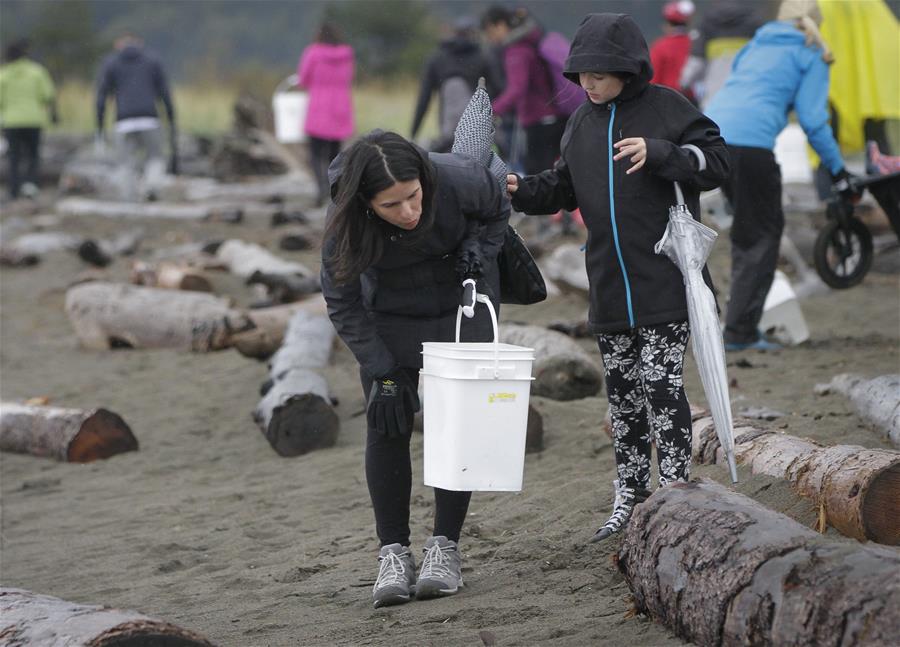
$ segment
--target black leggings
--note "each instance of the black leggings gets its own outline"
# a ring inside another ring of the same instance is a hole
[[[688,322],[683,321],[640,327],[626,332],[597,335],[604,363],[618,479],[624,486],[649,489],[650,476],[651,442],[656,441],[660,485],[688,480],[690,468],[692,423],[689,404],[684,391],[682,374],[684,354],[689,334]]]
[[[378,433],[370,426],[367,431],[365,466],[367,482],[376,520],[376,530],[381,546],[396,543],[406,546],[410,546],[410,497],[412,482],[412,472],[410,454],[411,421],[409,433],[401,438],[392,438]],[[468,508],[471,492],[450,491],[434,488],[435,503],[434,536],[442,535],[453,541],[458,541]],[[367,401],[374,379],[361,370],[360,375],[363,391]],[[417,388],[419,376],[418,369],[403,368],[412,382]]]
[[[322,139],[310,136],[309,139],[309,147],[312,169],[317,183],[318,195],[318,204],[321,205],[328,201],[330,194],[330,188],[328,178],[328,169],[330,164],[340,151],[341,141]]]
[[[3,130],[8,146],[8,160],[9,192],[11,199],[18,197],[22,184],[27,182],[37,186],[38,182],[40,155],[39,157],[41,128],[8,128]],[[20,173],[20,167],[24,166],[24,173]]]

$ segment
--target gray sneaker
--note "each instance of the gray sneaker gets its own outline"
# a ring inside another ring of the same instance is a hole
[[[461,557],[458,551],[457,543],[448,539],[444,536],[433,536],[426,541],[424,550],[425,556],[423,560],[416,587],[416,598],[425,599],[455,594],[463,585],[461,573]]]
[[[381,547],[378,559],[380,563],[379,572],[373,590],[374,608],[400,604],[408,602],[414,589],[416,567],[413,556],[408,547],[402,546],[399,542]]]

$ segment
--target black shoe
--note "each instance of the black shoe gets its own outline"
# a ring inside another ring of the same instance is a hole
[[[605,524],[599,528],[590,540],[591,543],[600,542],[617,533],[626,526],[632,515],[634,506],[646,500],[651,493],[643,488],[632,488],[621,485],[619,479],[613,482],[615,489],[615,498],[612,514]]]

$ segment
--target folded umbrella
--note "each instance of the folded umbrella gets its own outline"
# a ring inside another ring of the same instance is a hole
[[[454,133],[454,140],[451,152],[464,154],[475,159],[485,166],[498,181],[503,191],[506,192],[507,164],[493,151],[494,135],[493,115],[491,101],[485,87],[484,77],[482,77],[469,103],[461,116]]]
[[[714,295],[703,279],[702,272],[717,237],[716,231],[695,220],[685,205],[681,188],[676,181],[675,188],[677,204],[669,209],[669,222],[663,236],[653,249],[658,254],[665,254],[676,264],[683,274],[686,291],[693,352],[720,444],[726,456],[733,482],[738,483],[734,451],[733,423],[723,340]]]

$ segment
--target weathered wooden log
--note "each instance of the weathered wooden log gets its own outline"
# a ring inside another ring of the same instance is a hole
[[[83,237],[78,235],[55,231],[45,231],[24,234],[3,245],[4,249],[23,255],[29,255],[42,256],[50,252],[61,250],[76,250],[83,241]]]
[[[246,283],[250,285],[256,284],[265,286],[269,300],[274,304],[290,303],[304,298],[314,293],[321,292],[321,283],[318,275],[300,276],[293,274],[271,274],[259,271],[255,271],[247,278]]]
[[[558,400],[571,400],[597,395],[602,385],[602,372],[596,361],[572,339],[561,333],[540,327],[514,324],[502,324],[499,329],[500,342],[533,348],[535,355],[533,370],[534,379],[531,389],[531,394]]]
[[[310,269],[299,263],[285,260],[276,256],[261,246],[235,239],[230,239],[221,244],[216,251],[217,258],[225,264],[233,274],[245,278],[249,277],[255,272],[266,274],[295,275],[301,277],[308,277],[314,274]]]
[[[136,202],[118,202],[78,197],[70,197],[56,203],[56,212],[63,215],[80,217],[89,216],[97,216],[117,218],[145,218],[201,220],[209,217],[211,210],[209,206],[197,204],[182,204],[155,202],[142,203]]]
[[[588,277],[585,264],[585,253],[578,244],[563,244],[558,247],[548,256],[540,257],[540,266],[542,273],[564,291],[572,291],[582,294],[587,295],[589,291]]]
[[[327,316],[300,310],[291,317],[283,344],[271,360],[270,377],[272,385],[257,406],[252,416],[275,451],[281,456],[290,457],[300,455],[315,449],[334,446],[339,429],[339,419],[331,405],[331,396],[326,380],[318,371],[328,363],[335,335],[334,328]]]
[[[212,285],[209,279],[199,270],[189,265],[167,262],[162,262],[155,265],[141,261],[136,261],[132,266],[130,280],[133,284],[168,289],[204,292],[213,292]]]
[[[0,247],[0,266],[9,267],[27,267],[35,265],[40,262],[40,257],[35,254],[22,253],[16,250],[8,249]]]
[[[212,647],[212,643],[199,634],[176,626],[170,623],[143,615],[135,611],[117,609],[101,606],[79,604],[25,590],[0,587],[0,644],[11,646],[44,645],[100,647],[138,647],[156,645],[163,647]]]
[[[789,518],[712,482],[677,483],[658,490],[646,501],[636,507],[618,554],[618,565],[635,598],[637,609],[668,626],[675,634],[698,645],[757,646],[894,645],[900,630],[900,556],[895,550],[827,540]]]
[[[816,392],[822,395],[835,391],[848,396],[859,414],[873,424],[896,446],[900,447],[900,374],[883,375],[872,379],[867,379],[862,376],[853,374],[841,374],[834,377],[830,383],[816,386]]]
[[[248,328],[246,317],[232,308],[228,300],[207,294],[101,282],[92,282],[73,286],[66,294],[66,312],[82,345],[87,348],[106,349],[113,347],[148,348],[176,348],[201,352],[216,350],[229,347],[232,333]]]
[[[900,452],[847,445],[824,447],[813,441],[771,431],[757,429],[739,422],[734,429],[736,461],[749,466],[753,473],[761,473],[789,480],[801,496],[811,499],[820,507],[820,519],[845,535],[863,541],[868,540],[891,545],[900,545],[900,456]],[[724,459],[710,416],[696,420],[693,429],[693,456],[698,463],[721,463]]]
[[[311,314],[326,315],[326,304],[320,293],[298,302],[265,308],[251,309],[244,312],[252,324],[247,329],[234,333],[231,338],[232,344],[242,355],[259,359],[266,359],[272,356],[283,344],[285,332],[292,317],[298,310],[305,310]]]
[[[87,462],[138,449],[138,443],[130,428],[119,415],[102,408],[85,410],[21,404],[5,402],[0,405],[0,450],[9,452],[24,453],[70,462]]]
[[[233,183],[221,183],[207,178],[190,180],[185,187],[185,199],[192,202],[212,200],[232,200],[242,202],[258,201],[289,197],[306,198],[314,196],[316,191],[315,184],[310,174],[304,171],[296,171],[269,178]]]

